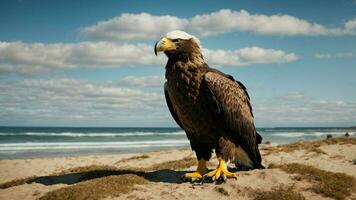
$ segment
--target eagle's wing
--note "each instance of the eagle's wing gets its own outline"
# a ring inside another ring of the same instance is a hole
[[[203,95],[208,101],[210,106],[214,112],[215,118],[220,125],[220,127],[225,129],[225,136],[234,143],[238,143],[246,152],[256,167],[260,167],[261,157],[258,148],[258,143],[261,143],[262,138],[256,131],[253,121],[252,107],[251,106],[249,97],[245,87],[239,82],[234,80],[232,76],[223,73],[217,70],[209,68],[211,69],[205,74],[203,83]]]
[[[167,105],[172,116],[178,125],[183,129],[183,127],[181,121],[179,119],[177,114],[176,113],[174,109],[171,101],[169,95],[167,88],[167,83],[165,83],[164,86],[164,92]]]

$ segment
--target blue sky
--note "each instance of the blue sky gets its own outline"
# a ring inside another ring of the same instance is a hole
[[[208,64],[234,76],[245,84],[249,91],[254,109],[256,126],[261,127],[290,126],[352,126],[356,124],[356,36],[356,1],[351,0],[331,1],[173,1],[28,1],[7,1],[1,0],[0,5],[0,125],[33,126],[176,126],[170,116],[163,97],[164,69],[166,58],[162,55],[155,57],[153,53],[153,44],[167,32],[174,29],[181,29],[193,34],[199,38]]]

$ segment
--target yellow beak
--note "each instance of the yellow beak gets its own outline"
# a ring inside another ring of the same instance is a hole
[[[165,37],[162,38],[162,39],[155,44],[155,46],[154,51],[156,56],[158,52],[165,51],[169,51],[176,50],[176,46],[175,45],[172,41]]]

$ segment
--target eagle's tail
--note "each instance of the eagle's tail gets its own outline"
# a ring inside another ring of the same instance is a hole
[[[240,162],[237,160],[235,160],[235,166],[240,169],[244,170],[261,169],[265,169],[265,168],[262,164],[262,159],[259,151],[258,144],[261,144],[263,139],[261,135],[257,132],[256,133],[256,139],[255,154],[254,159],[252,159],[250,158],[252,162],[251,165],[246,165],[246,163]]]
[[[265,169],[265,168],[261,163],[257,163],[256,165],[255,163],[255,169]]]
[[[259,157],[258,161],[260,162],[254,162],[254,167],[257,169],[265,169],[265,168],[261,163],[262,160],[261,157],[258,147],[259,146],[257,145],[262,143],[262,139],[263,139],[261,135],[257,132],[256,133],[256,141],[257,143],[256,148],[256,152],[258,159]]]
[[[262,165],[261,161],[262,163],[262,159],[258,148],[258,145],[256,145],[256,155],[258,159],[254,161],[254,164],[253,162],[255,169],[264,169],[266,168]]]
[[[256,133],[256,140],[257,144],[261,144],[262,143],[262,139],[263,139],[261,135],[257,132]]]

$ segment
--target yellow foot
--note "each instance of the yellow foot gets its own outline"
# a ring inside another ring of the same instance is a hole
[[[206,166],[206,161],[204,160],[199,160],[198,167],[197,166],[197,171],[195,172],[190,173],[186,173],[186,174],[182,176],[182,180],[185,181],[194,182],[201,181],[203,177],[203,176],[206,172],[207,171]]]
[[[187,173],[182,177],[183,181],[195,182],[198,181],[202,180],[204,174],[199,173],[201,172],[195,171],[197,172]]]
[[[236,173],[232,173],[227,170],[227,166],[224,160],[220,159],[222,160],[219,160],[219,164],[217,168],[214,170],[204,175],[204,179],[209,178],[210,178],[214,181],[216,181],[220,179],[220,178],[224,181],[226,181],[227,178],[233,178],[237,179],[237,175]]]

